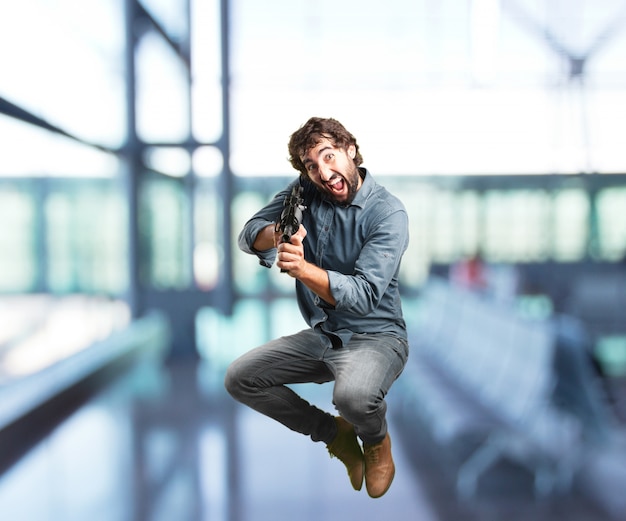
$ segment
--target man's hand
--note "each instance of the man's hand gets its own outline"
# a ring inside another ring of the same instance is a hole
[[[278,232],[275,235],[275,242],[277,246],[277,265],[280,269],[285,271],[292,277],[297,278],[306,268],[307,263],[304,257],[303,241],[307,234],[307,230],[301,224],[298,230],[291,238],[291,242],[282,242],[282,233]]]
[[[334,306],[336,302],[330,290],[328,274],[325,270],[305,260],[304,255],[303,241],[307,234],[305,227],[300,225],[298,232],[291,237],[291,243],[282,242],[280,232],[276,236],[278,256],[277,257],[277,266],[288,273],[290,276],[299,280],[311,290],[327,302]]]

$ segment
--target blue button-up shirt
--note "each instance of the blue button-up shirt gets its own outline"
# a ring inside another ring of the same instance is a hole
[[[305,209],[302,222],[308,233],[304,241],[305,259],[327,271],[332,294],[336,302],[335,307],[323,300],[296,279],[296,293],[300,310],[307,324],[329,339],[332,346],[339,347],[348,342],[354,333],[387,333],[406,339],[406,326],[403,318],[398,283],[398,275],[401,258],[408,245],[408,216],[401,201],[375,182],[371,174],[366,169],[360,168],[363,183],[350,206],[341,206],[325,198],[310,181],[304,181]],[[239,236],[239,246],[244,252],[257,255],[262,265],[272,267],[276,257],[276,250],[256,251],[252,246],[259,232],[269,224],[277,222],[283,209],[285,198],[299,181],[295,180],[247,222]]]

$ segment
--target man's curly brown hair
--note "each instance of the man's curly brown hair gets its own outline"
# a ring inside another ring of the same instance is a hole
[[[315,146],[324,138],[328,139],[332,142],[334,146],[346,150],[351,145],[355,146],[356,152],[354,160],[355,166],[360,166],[363,161],[356,139],[340,122],[332,118],[326,118],[312,117],[301,127],[291,135],[288,146],[289,154],[289,161],[293,167],[306,177],[307,173],[305,166],[300,158],[305,155],[308,150]]]

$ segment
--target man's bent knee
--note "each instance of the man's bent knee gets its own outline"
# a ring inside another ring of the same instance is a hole
[[[224,386],[228,393],[235,399],[239,400],[243,393],[243,391],[246,385],[244,383],[246,379],[244,373],[238,369],[239,367],[236,361],[229,365],[226,371],[224,379]]]
[[[375,394],[368,392],[360,392],[356,389],[352,389],[344,392],[335,392],[333,398],[333,402],[338,411],[347,419],[353,423],[360,423],[366,420],[378,411],[383,401],[379,394]]]

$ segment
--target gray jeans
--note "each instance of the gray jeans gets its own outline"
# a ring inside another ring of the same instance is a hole
[[[334,382],[333,403],[341,416],[354,425],[357,435],[366,443],[377,443],[383,439],[387,431],[385,396],[393,383],[402,372],[408,356],[408,345],[405,340],[386,334],[355,334],[347,345],[338,349],[330,348],[315,331],[308,329],[295,334],[275,339],[241,356],[228,367],[225,378],[225,387],[235,399],[276,420],[295,431],[310,436],[315,441],[331,442],[336,432],[335,422],[332,415],[312,405],[285,384]]]

